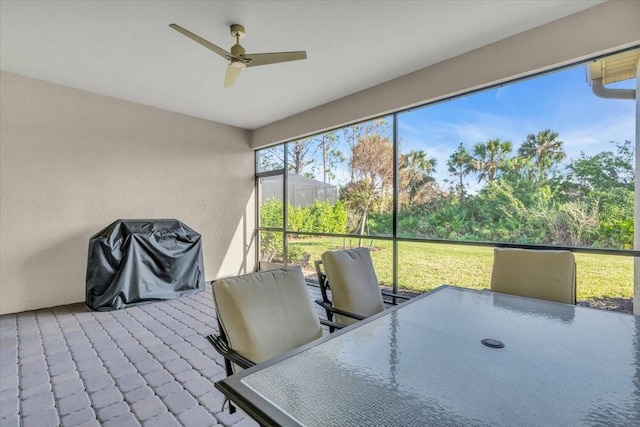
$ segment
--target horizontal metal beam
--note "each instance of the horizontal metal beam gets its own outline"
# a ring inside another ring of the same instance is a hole
[[[415,238],[384,236],[351,234],[320,233],[296,231],[290,230],[284,231],[271,228],[258,227],[258,231],[268,231],[275,232],[280,231],[287,235],[297,235],[315,237],[328,237],[341,238],[364,239],[390,241],[421,243],[450,244],[454,245],[486,247],[514,248],[540,250],[565,250],[577,253],[599,254],[604,255],[619,256],[640,257],[640,250],[635,250],[604,248],[599,248],[547,245],[546,245],[477,241],[468,241],[428,238]]]

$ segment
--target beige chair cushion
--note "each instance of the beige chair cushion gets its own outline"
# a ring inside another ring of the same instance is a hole
[[[356,248],[351,250],[333,251],[327,251],[321,256],[331,291],[332,297],[332,303],[335,308],[347,311],[367,317],[385,310],[378,282],[368,248]],[[335,315],[335,321],[342,324],[349,325],[357,321],[345,316]]]
[[[284,269],[265,271],[215,281],[212,286],[213,296],[218,318],[223,328],[231,348],[252,361],[259,363],[303,345],[323,335],[319,320],[314,310],[304,277],[299,267],[289,267]]]
[[[575,259],[572,252],[561,250],[534,250],[499,248],[494,248],[494,260],[491,281],[491,290],[497,292],[570,304],[575,304],[576,288],[575,290],[576,276]]]

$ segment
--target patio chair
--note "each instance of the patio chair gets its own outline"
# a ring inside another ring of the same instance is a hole
[[[380,289],[368,248],[356,248],[348,250],[328,251],[321,255],[322,261],[316,261],[315,264],[322,296],[322,300],[315,301],[325,309],[328,319],[342,325],[349,325],[383,311],[385,302],[389,304],[396,304],[396,299],[407,300],[411,298],[409,297],[388,292]],[[331,291],[331,298],[327,292]],[[382,298],[387,297],[387,302]]]
[[[491,291],[569,304],[576,304],[576,265],[573,253],[565,250],[534,250],[503,248],[495,248],[491,282]]]
[[[341,326],[318,318],[313,307],[303,274],[299,267],[289,267],[276,270],[258,272],[214,281],[212,285],[212,291],[217,316],[220,335],[210,335],[206,338],[224,358],[227,377],[240,369],[245,369],[303,345],[323,336],[321,323],[337,329]],[[235,408],[230,403],[229,408],[231,413],[235,413]]]

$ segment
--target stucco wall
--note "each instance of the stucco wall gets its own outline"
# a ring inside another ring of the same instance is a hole
[[[640,1],[609,1],[607,2],[492,44],[334,101],[262,127],[252,132],[251,146],[258,148],[392,112],[507,81],[515,78],[550,69],[640,43]]]
[[[249,135],[245,130],[3,72],[0,80],[0,314],[84,301],[87,250],[89,237],[118,218],[177,218],[202,234],[206,280],[242,273],[255,269],[255,253],[252,236],[254,225],[254,156],[249,144]]]

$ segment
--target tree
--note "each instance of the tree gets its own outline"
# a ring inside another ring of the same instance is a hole
[[[478,173],[478,182],[485,181],[489,183],[494,181],[497,176],[502,165],[505,161],[507,156],[512,150],[512,143],[509,141],[502,141],[498,138],[489,140],[485,143],[478,143],[473,146],[473,153],[475,157],[472,160],[472,167],[474,171]]]
[[[593,239],[595,245],[607,247],[633,248],[633,230],[635,171],[635,150],[630,140],[623,143],[610,142],[616,146],[616,151],[604,151],[589,157],[582,152],[579,158],[570,162],[567,166],[567,174],[566,179],[562,184],[567,199],[574,201],[580,201],[592,205],[599,206],[598,230]]]
[[[532,160],[533,164],[537,169],[539,178],[544,178],[549,170],[556,164],[561,162],[567,157],[563,146],[564,142],[558,139],[558,133],[554,132],[549,129],[547,129],[534,134],[529,134],[518,150],[518,154],[523,157]]]
[[[315,137],[307,137],[290,142],[286,145],[288,153],[288,171],[298,175],[304,175],[311,178],[315,176],[315,170],[317,163],[317,157],[319,150],[321,147],[315,139]],[[309,171],[305,172],[305,169],[310,166]]]
[[[390,139],[390,128],[388,123],[383,118],[372,121],[361,123],[345,127],[342,129],[343,139],[351,153],[353,153],[355,148],[359,143],[361,139],[370,135],[383,135]],[[351,167],[351,174],[350,178],[352,182],[356,179],[354,175],[354,171]]]
[[[336,130],[292,141],[284,145],[287,151],[288,168],[288,172],[313,178],[315,178],[319,168],[318,164],[322,165],[322,174],[324,182],[329,182],[334,176],[331,171],[340,162],[344,160],[342,153],[336,148],[337,144]],[[271,170],[282,169],[284,164],[284,149],[277,149],[284,146],[278,146],[273,149],[261,150],[260,160],[261,170]]]
[[[592,156],[588,156],[581,152],[580,157],[567,165],[567,181],[581,194],[586,197],[592,197],[594,193],[606,193],[615,188],[622,188],[633,191],[635,179],[634,157],[635,153],[630,140],[623,143],[610,142],[616,146],[616,152],[604,151]]]
[[[393,165],[393,146],[389,137],[377,133],[361,135],[352,149],[352,153],[349,165],[353,179],[343,188],[340,194],[346,205],[354,212],[358,214],[359,233],[364,234],[368,213],[373,209],[381,209],[389,206],[392,199]]]
[[[447,162],[448,172],[458,179],[458,186],[459,195],[461,198],[465,196],[464,179],[465,177],[474,170],[471,156],[461,141],[457,150],[452,153]]]
[[[317,137],[322,148],[322,168],[323,182],[330,183],[335,177],[333,171],[336,166],[344,161],[344,156],[337,148],[337,137],[335,129],[334,131],[329,131],[317,136]]]
[[[399,192],[398,196],[400,205],[409,205],[428,202],[437,192],[438,188],[433,175],[437,163],[434,157],[429,158],[424,150],[413,150],[407,153],[399,155]]]
[[[259,159],[258,159],[260,171],[267,171],[283,169],[284,167],[284,143],[283,145],[279,145],[260,150],[258,151]]]

